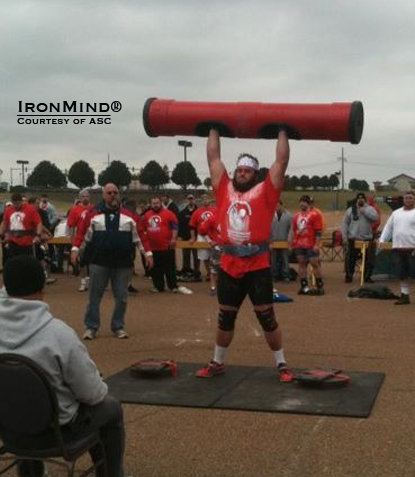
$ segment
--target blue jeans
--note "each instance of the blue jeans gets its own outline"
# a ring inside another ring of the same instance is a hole
[[[99,265],[91,264],[89,267],[90,284],[89,282],[89,301],[86,310],[84,320],[86,328],[94,330],[98,330],[100,326],[100,305],[103,294],[110,280],[113,294],[115,301],[115,305],[111,321],[111,329],[113,332],[123,328],[125,324],[125,315],[127,303],[128,286],[131,280],[132,272],[132,268],[114,268],[104,267]]]
[[[289,274],[289,249],[273,249],[271,252],[271,270],[272,276],[274,280],[283,279],[289,279],[290,275]]]

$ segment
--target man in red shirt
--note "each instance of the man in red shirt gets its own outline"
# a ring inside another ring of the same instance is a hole
[[[18,193],[14,193],[11,197],[12,205],[6,208],[3,216],[3,220],[0,226],[0,236],[3,240],[6,236],[7,245],[7,259],[19,255],[33,255],[33,244],[39,243],[43,228],[42,222],[40,217],[34,206],[23,202],[22,196]]]
[[[201,223],[198,229],[199,233],[202,237],[206,237],[211,246],[209,262],[210,282],[210,296],[216,296],[217,281],[217,277],[219,269],[221,253],[220,242],[220,238],[218,230],[218,225],[216,219],[216,210],[215,213],[209,216],[205,221]]]
[[[165,288],[165,277],[166,279],[168,288],[176,294],[178,290],[175,266],[175,244],[177,239],[178,229],[178,220],[176,215],[171,211],[163,207],[161,199],[158,197],[151,198],[151,208],[144,214],[143,221],[143,227],[148,239],[150,248],[153,254],[153,260],[154,264],[151,273],[154,287],[153,292],[163,292]]]
[[[294,215],[293,222],[291,248],[295,251],[299,266],[299,275],[301,282],[301,286],[298,294],[303,295],[324,295],[324,283],[322,277],[319,256],[319,249],[322,232],[322,219],[321,213],[319,213],[311,207],[311,198],[307,195],[303,195],[300,199],[300,212]],[[308,285],[307,274],[307,262],[311,264],[316,281],[317,289],[310,289]]]
[[[80,202],[76,205],[71,208],[67,221],[67,226],[70,231],[70,236],[74,239],[81,223],[86,216],[89,211],[92,207],[92,204],[90,202],[90,192],[86,189],[84,189],[79,192],[79,198]],[[88,290],[89,283],[88,268],[86,263],[81,259],[79,266],[79,271],[81,278],[81,282],[78,291],[83,292]]]
[[[282,347],[282,335],[273,310],[273,291],[269,257],[269,241],[272,218],[284,183],[284,177],[289,159],[289,146],[287,134],[283,131],[279,132],[275,159],[264,182],[258,182],[259,164],[256,158],[248,154],[239,155],[233,180],[229,179],[228,174],[221,159],[219,133],[211,129],[207,144],[207,155],[212,184],[216,194],[217,210],[217,221],[223,250],[218,277],[217,291],[219,304],[218,325],[214,358],[207,366],[196,373],[198,377],[212,377],[224,372],[224,360],[226,351],[233,339],[235,322],[238,311],[246,296],[249,295],[266,340],[273,353],[281,382],[291,382],[294,376],[287,366]]]
[[[208,195],[204,194],[202,197],[202,203],[200,207],[195,210],[191,217],[190,222],[191,241],[194,242],[197,234],[197,241],[207,241],[206,237],[200,232],[200,228],[203,223],[211,216],[215,213],[216,208],[211,206],[211,201]],[[203,262],[205,267],[206,273],[206,281],[210,280],[210,259],[211,251],[208,249],[201,249],[197,251],[198,259]]]

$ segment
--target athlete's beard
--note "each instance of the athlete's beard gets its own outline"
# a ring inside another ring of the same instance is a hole
[[[258,182],[258,176],[256,173],[248,182],[242,183],[237,182],[236,177],[236,173],[235,171],[232,181],[234,189],[239,192],[246,192],[256,185]]]
[[[154,211],[153,212],[157,213],[161,211],[160,210],[163,208],[160,206],[153,206],[150,208]]]

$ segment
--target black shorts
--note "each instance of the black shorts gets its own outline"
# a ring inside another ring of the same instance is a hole
[[[7,259],[9,259],[16,256],[25,255],[29,255],[34,256],[34,249],[33,245],[27,246],[21,246],[17,244],[14,242],[10,242],[8,243],[7,252]]]
[[[396,268],[396,272],[397,276],[401,281],[414,276],[414,262],[415,258],[413,254],[415,250],[409,249],[394,249],[394,253]]]
[[[217,287],[217,291],[219,304],[239,308],[247,295],[249,295],[251,301],[254,306],[264,305],[273,303],[273,289],[272,278],[270,268],[262,269],[246,273],[242,278],[234,278],[223,270],[219,268]]]

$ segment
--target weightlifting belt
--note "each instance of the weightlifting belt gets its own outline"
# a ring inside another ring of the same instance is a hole
[[[259,242],[261,243],[254,244],[240,245],[226,244],[222,246],[223,253],[234,256],[243,257],[249,257],[263,253],[269,251],[269,242]]]

